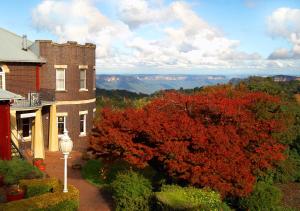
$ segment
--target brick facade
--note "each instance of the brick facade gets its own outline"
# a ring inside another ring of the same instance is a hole
[[[66,126],[70,136],[74,142],[74,149],[84,149],[87,145],[87,137],[89,132],[92,128],[93,116],[93,110],[95,107],[95,89],[93,80],[95,80],[95,45],[91,44],[80,45],[75,42],[68,42],[64,44],[58,44],[51,41],[36,41],[39,51],[39,56],[46,60],[46,63],[15,62],[1,63],[7,65],[9,72],[5,73],[6,89],[15,93],[22,95],[27,98],[28,92],[40,92],[43,100],[55,102],[57,105],[57,113],[61,112],[68,113],[66,122]],[[55,65],[66,65],[65,76],[65,81],[66,91],[56,91],[56,72]],[[46,148],[48,148],[49,124],[49,110],[50,106],[43,106],[42,111],[43,129],[44,143]],[[80,136],[80,122],[79,111],[88,111],[86,118],[86,126],[87,136]],[[86,91],[80,91],[80,65],[87,66],[86,73]],[[41,67],[37,75],[37,66]],[[37,83],[40,87],[40,90],[37,90]],[[20,114],[22,111],[18,111]]]
[[[40,64],[26,63],[6,63],[10,71],[7,73],[5,73],[6,89],[12,92],[17,93],[25,97],[27,97],[28,92],[36,92],[36,66]]]
[[[93,110],[95,107],[95,102],[85,103],[95,98],[95,90],[93,86],[95,78],[95,45],[91,44],[80,45],[75,42],[70,42],[63,44],[57,44],[50,41],[36,41],[39,43],[40,55],[47,60],[47,63],[42,66],[40,74],[41,76],[41,91],[46,90],[49,95],[54,95],[53,97],[57,103],[57,113],[67,113],[66,122],[66,126],[70,136],[74,142],[74,149],[84,149],[87,145],[87,136],[80,136],[80,132],[79,125],[80,127],[79,111],[88,111],[86,118],[86,127],[87,135],[92,128],[93,114]],[[55,65],[63,65],[67,66],[65,72],[65,91],[56,91],[56,72]],[[80,65],[87,66],[86,73],[86,85],[87,91],[80,91]],[[60,101],[64,101],[64,105],[59,105]],[[66,101],[69,101],[69,105]]]

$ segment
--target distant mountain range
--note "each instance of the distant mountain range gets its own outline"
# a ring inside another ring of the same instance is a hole
[[[243,79],[247,77],[246,75],[231,76],[217,75],[180,75],[170,74],[166,75],[154,74],[133,74],[131,75],[96,75],[96,81],[97,87],[101,89],[114,90],[125,90],[133,92],[140,93],[150,94],[156,91],[168,89],[191,89],[196,87],[200,87],[209,85],[222,84],[230,82],[232,83],[236,83]],[[299,80],[299,77],[284,75],[278,75],[272,76],[275,81],[284,81]]]
[[[143,93],[150,94],[156,91],[168,89],[181,89],[179,88],[190,89],[196,87],[202,87],[200,86],[219,84],[226,83],[233,77],[229,77],[220,75],[161,75],[157,74],[151,75],[146,74],[144,75],[138,74],[136,75],[97,75],[96,79],[97,87],[99,88],[112,90],[113,89],[126,90],[138,93]]]

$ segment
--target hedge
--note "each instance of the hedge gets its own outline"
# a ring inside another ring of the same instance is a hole
[[[6,161],[0,160],[0,174],[4,176],[4,183],[9,185],[16,184],[22,179],[27,179],[42,178],[43,174],[38,168],[32,165],[25,160],[17,159],[12,159],[14,160]]]
[[[280,189],[273,185],[265,182],[260,181],[255,185],[254,190],[250,196],[246,198],[241,199],[240,204],[242,209],[257,210],[280,210],[281,208],[280,204],[281,202],[282,197],[282,193]]]
[[[161,191],[155,193],[156,205],[156,210],[170,211],[177,210],[183,211],[192,210],[209,210],[209,211],[213,210],[217,211],[222,210],[230,210],[230,208],[224,203],[222,201],[219,193],[206,189],[199,189],[192,187],[183,187],[175,185],[163,185]]]
[[[152,195],[152,191],[151,182],[142,175],[136,172],[132,171],[127,171],[117,174],[115,179],[111,184],[112,191],[114,200],[116,205],[116,210],[129,211],[138,211],[142,210],[145,211],[150,210],[150,202]]]
[[[61,211],[59,210],[69,211],[78,210],[79,204],[79,191],[74,186],[70,185],[68,187],[69,193],[63,193],[63,189],[61,185],[59,188],[53,188],[54,192],[51,192],[40,195],[37,195],[33,197],[17,201],[10,202],[0,205],[0,211],[15,211],[19,210],[42,211],[56,211],[54,210]],[[33,181],[33,183],[39,183],[39,181]],[[37,193],[34,190],[33,193]],[[53,181],[54,187],[55,185]],[[51,183],[50,181],[47,182]]]
[[[40,179],[24,180],[20,180],[19,184],[21,188],[22,187],[25,188],[26,192],[26,193],[25,197],[28,198],[35,196],[40,195],[51,192],[54,192],[58,190],[60,186],[58,180],[54,178],[49,178],[45,179]]]

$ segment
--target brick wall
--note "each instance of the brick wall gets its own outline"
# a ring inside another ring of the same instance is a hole
[[[6,64],[10,70],[10,72],[5,74],[6,86],[6,90],[19,94],[27,98],[27,94],[30,92],[35,92],[36,90],[36,64],[28,63],[8,63]]]
[[[90,104],[72,105],[65,105],[57,106],[57,112],[66,112],[69,114],[66,118],[66,127],[72,140],[74,144],[74,149],[79,150],[85,149],[86,148],[88,143],[87,142],[89,133],[91,130],[93,126],[93,110],[95,107],[95,103],[88,103]],[[87,110],[88,112],[86,121],[86,125],[87,135],[83,137],[80,137],[80,120],[79,111],[85,111]]]
[[[53,93],[56,101],[80,101],[94,99],[95,97],[95,91],[93,86],[95,61],[95,45],[91,44],[80,45],[74,42],[70,42],[63,44],[57,44],[50,41],[38,41],[39,43],[40,55],[47,60],[47,63],[41,67],[41,91],[46,90],[51,90],[47,93]],[[81,150],[86,148],[88,135],[93,125],[93,110],[95,107],[95,103],[84,103],[80,104],[61,105],[57,105],[57,112],[67,112],[68,114],[66,122],[67,129],[74,143],[74,149]],[[56,87],[56,74],[55,65],[67,65],[67,68],[65,72],[65,83],[66,91],[55,91]],[[86,78],[87,79],[86,83],[88,91],[79,91],[80,87],[80,72],[79,65],[87,65]],[[87,111],[88,111],[86,123],[87,136],[83,137],[80,136],[80,120],[79,111]]]
[[[54,66],[57,65],[68,65],[65,74],[65,81],[66,91],[55,91],[55,99],[59,101],[84,100],[91,99],[95,97],[95,92],[93,88],[94,73],[95,59],[95,45],[90,44],[80,45],[74,42],[69,42],[65,44],[57,44],[50,41],[39,41],[40,55],[47,60],[46,64],[42,66],[41,71],[41,89],[50,90],[56,90],[56,72]],[[87,82],[86,82],[88,91],[79,92],[80,84],[80,74],[79,65],[89,65],[86,74]]]

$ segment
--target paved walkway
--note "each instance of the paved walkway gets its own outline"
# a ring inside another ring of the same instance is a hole
[[[81,153],[75,151],[70,154],[70,158],[71,157],[68,161],[68,183],[73,185],[79,189],[80,193],[80,206],[79,211],[107,211],[111,210],[108,202],[104,198],[103,194],[101,194],[100,190],[84,180],[81,176],[80,170],[75,170],[71,168],[72,164],[79,163],[83,164],[85,162],[81,158]],[[46,171],[49,175],[57,178],[63,181],[64,169],[64,161],[60,152],[46,152],[46,157],[45,161],[46,165]]]

